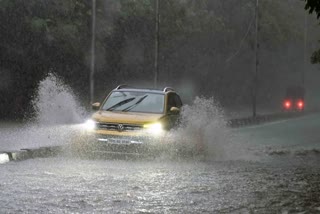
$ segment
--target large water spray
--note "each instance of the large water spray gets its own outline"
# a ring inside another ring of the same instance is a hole
[[[28,122],[21,124],[14,124],[5,126],[1,131],[0,135],[1,137],[1,149],[9,151],[12,150],[18,150],[26,148],[37,148],[46,146],[67,145],[72,138],[73,135],[76,134],[78,128],[78,124],[83,122],[84,118],[87,114],[84,108],[79,103],[70,87],[63,83],[61,79],[54,74],[49,73],[46,78],[41,81],[32,101],[33,106],[35,111],[35,115],[26,115],[27,120]]]
[[[41,125],[60,124],[69,124],[82,123],[83,119],[86,114],[85,110],[79,103],[71,88],[65,84],[64,84],[62,80],[52,73],[49,73],[45,79],[40,82],[37,92],[32,102],[34,108],[36,113],[34,118],[37,123]]]

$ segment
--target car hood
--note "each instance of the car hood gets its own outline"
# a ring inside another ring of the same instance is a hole
[[[161,119],[164,115],[164,114],[145,113],[129,112],[106,111],[105,111],[99,111],[94,114],[93,113],[92,119],[98,122],[113,123],[135,124],[144,125],[142,124],[152,123],[157,121]]]

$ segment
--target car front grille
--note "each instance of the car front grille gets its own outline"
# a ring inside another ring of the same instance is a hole
[[[111,123],[98,123],[97,126],[97,128],[103,130],[120,131],[138,131],[143,129],[143,126],[141,125],[129,124]]]

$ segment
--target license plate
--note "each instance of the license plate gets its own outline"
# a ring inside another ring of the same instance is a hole
[[[130,144],[130,141],[125,139],[109,138],[108,139],[102,138],[98,138],[98,141],[112,144]]]
[[[113,139],[109,139],[109,143],[116,144],[130,144],[130,141],[129,140],[121,139],[115,139],[111,138]]]

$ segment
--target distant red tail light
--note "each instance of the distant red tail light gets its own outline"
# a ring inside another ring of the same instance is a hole
[[[284,108],[286,109],[290,109],[292,104],[291,105],[291,101],[289,100],[285,100],[283,104]]]
[[[299,109],[303,109],[304,107],[304,102],[301,100],[297,102],[297,106]]]

